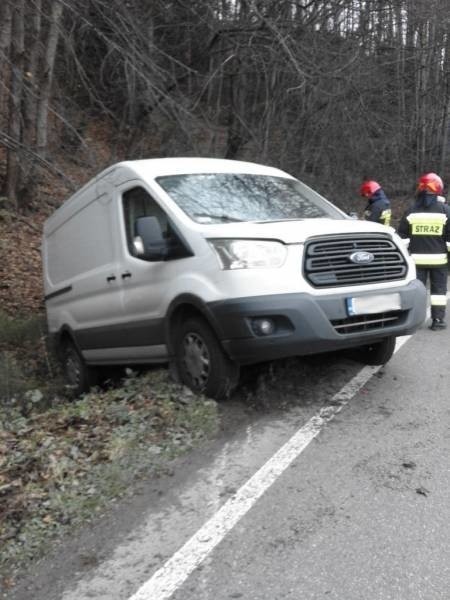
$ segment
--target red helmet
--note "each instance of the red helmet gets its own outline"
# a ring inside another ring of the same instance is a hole
[[[377,190],[381,189],[381,186],[376,181],[370,180],[369,181],[365,181],[361,184],[360,189],[360,195],[368,198],[372,196]]]
[[[441,194],[443,190],[443,182],[441,178],[436,174],[431,172],[425,174],[420,177],[417,183],[417,191],[428,191],[435,194]]]

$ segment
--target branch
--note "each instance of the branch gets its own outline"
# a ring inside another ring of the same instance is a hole
[[[3,130],[0,130],[0,145],[2,145],[8,149],[14,151],[19,151],[23,152],[36,162],[47,169],[47,170],[60,177],[68,186],[74,192],[77,188],[75,182],[65,175],[65,173],[52,163],[39,155],[24,144],[13,138]]]

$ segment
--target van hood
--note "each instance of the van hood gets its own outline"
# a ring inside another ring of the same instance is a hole
[[[205,238],[243,238],[266,239],[277,239],[287,244],[304,243],[308,238],[325,235],[371,233],[393,234],[394,230],[383,225],[372,222],[349,219],[338,220],[334,219],[306,219],[291,221],[270,221],[258,223],[254,222],[237,222],[222,224],[202,225],[200,231]]]

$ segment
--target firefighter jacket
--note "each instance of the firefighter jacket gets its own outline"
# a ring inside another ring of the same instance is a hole
[[[389,226],[391,218],[391,212],[390,203],[385,193],[382,189],[378,189],[371,197],[365,209],[364,215],[366,220],[377,222]]]
[[[436,195],[428,192],[421,192],[418,196],[415,205],[403,215],[398,228],[398,234],[405,239],[409,239],[409,251],[417,267],[441,267],[447,265],[447,254],[450,250],[450,212],[449,207],[439,202]]]

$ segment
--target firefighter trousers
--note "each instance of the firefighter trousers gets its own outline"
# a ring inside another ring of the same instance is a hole
[[[416,268],[417,273],[417,277],[425,286],[429,275],[430,283],[431,316],[433,320],[436,318],[441,319],[445,318],[447,299],[447,284],[448,270],[447,265],[440,267],[425,267],[421,266]]]

